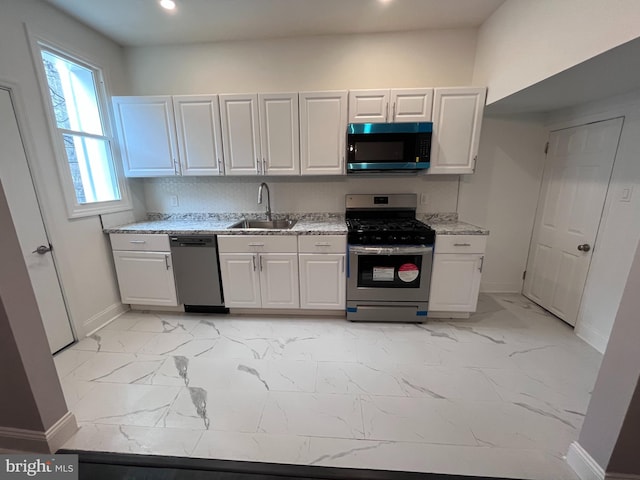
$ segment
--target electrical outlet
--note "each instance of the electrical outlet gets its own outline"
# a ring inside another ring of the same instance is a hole
[[[427,205],[428,203],[428,198],[427,194],[423,193],[421,193],[420,196],[420,204],[423,205]]]
[[[171,195],[170,198],[170,206],[172,207],[176,207],[179,205],[178,196],[176,195]]]

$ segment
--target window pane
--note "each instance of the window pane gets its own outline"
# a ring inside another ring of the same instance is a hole
[[[63,138],[68,161],[70,168],[77,201],[81,204],[118,200],[121,198],[111,154],[109,141],[78,135],[64,134]]]
[[[92,71],[45,50],[42,50],[42,57],[55,117],[58,128],[99,135],[103,134],[98,104],[94,75]]]

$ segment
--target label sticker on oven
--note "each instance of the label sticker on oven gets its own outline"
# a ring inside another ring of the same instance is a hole
[[[395,269],[392,267],[373,267],[373,281],[393,281],[394,277]]]
[[[399,267],[398,272],[398,276],[400,280],[407,283],[412,282],[418,278],[419,273],[419,269],[415,264],[411,263],[405,263]]]

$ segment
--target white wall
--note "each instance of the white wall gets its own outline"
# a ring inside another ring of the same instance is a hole
[[[128,48],[125,53],[132,86],[131,94],[181,94],[267,92],[364,88],[449,86],[470,85],[474,63],[477,29],[455,29],[402,33],[359,35],[338,35],[253,41],[211,43],[190,45]]]
[[[473,79],[474,84],[489,86],[487,104],[494,102],[610,49],[640,36],[640,3],[636,0],[537,0],[533,1],[507,0],[479,29],[477,54]]]
[[[46,120],[44,106],[36,77],[30,49],[25,32],[25,23],[30,30],[70,48],[73,51],[93,60],[105,69],[107,83],[114,93],[125,93],[128,87],[123,74],[122,51],[117,45],[40,1],[32,0],[0,0],[0,77],[19,84],[29,129],[25,132],[33,146],[32,171],[39,194],[46,226],[58,260],[57,265],[72,320],[79,334],[83,335],[121,307],[114,275],[108,240],[102,232],[99,217],[90,217],[72,220],[68,219],[55,162],[49,127]]]
[[[481,289],[486,292],[520,292],[522,288],[522,274],[526,267],[529,246],[544,163],[544,147],[548,133],[540,118],[514,117],[494,118],[484,117],[475,174],[461,176],[458,212],[461,220],[486,227],[490,232],[483,271]]]
[[[556,113],[552,118],[552,129],[577,125],[589,122],[621,116],[625,117],[620,141],[615,159],[611,180],[596,241],[575,332],[603,353],[607,344],[629,272],[635,250],[640,238],[640,91],[634,93]],[[629,203],[622,200],[623,189],[633,189]]]
[[[414,193],[426,195],[426,203],[418,205],[418,212],[456,212],[458,177],[450,175],[429,177],[364,177],[360,178],[346,177],[323,177],[319,178],[299,177],[293,179],[282,177],[236,178],[204,177],[189,177],[148,179],[144,180],[145,200],[149,212],[166,213],[182,213],[199,212],[212,213],[235,212],[249,213],[256,212],[264,213],[265,205],[257,205],[257,186],[264,180],[270,187],[272,212],[277,213],[308,213],[319,212],[344,213],[345,205],[345,194],[350,193]],[[177,196],[179,205],[175,208],[170,205],[170,196]]]

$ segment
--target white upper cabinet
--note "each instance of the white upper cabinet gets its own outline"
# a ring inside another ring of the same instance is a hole
[[[299,96],[300,102],[300,127],[301,173],[307,175],[332,175],[344,173],[344,163],[346,147],[347,107],[347,91],[325,91],[323,92],[301,92]]]
[[[258,94],[253,94],[219,94],[223,141],[225,171],[226,175],[254,175],[262,173],[262,162],[260,156],[259,127],[258,114]]]
[[[218,95],[187,95],[173,97],[173,103],[180,160],[181,174],[185,176],[192,175],[222,175],[224,171],[222,164],[222,137],[218,99]]]
[[[300,171],[300,152],[299,129],[298,93],[278,93],[276,94],[258,94],[260,129],[261,161],[261,172],[266,175],[298,175]]]
[[[408,122],[427,122],[432,120],[433,89],[427,88],[417,89],[393,89],[371,90],[349,90],[349,123],[385,123]]]
[[[125,175],[129,177],[139,177],[172,176],[178,174],[179,170],[177,157],[178,151],[176,141],[174,114],[171,96],[144,96],[140,97],[113,97],[113,105]]]
[[[391,98],[391,102],[389,122],[430,122],[432,119],[433,95],[433,89],[427,88],[420,88],[418,89],[392,89],[390,94]]]
[[[375,89],[369,89],[367,90],[353,90],[349,91],[349,123],[383,123],[388,122],[389,114],[389,107],[390,89],[379,90]]]
[[[434,93],[433,122],[433,134],[429,174],[468,174],[473,173],[477,156],[481,124],[486,95],[486,88],[464,88],[435,88]]]

